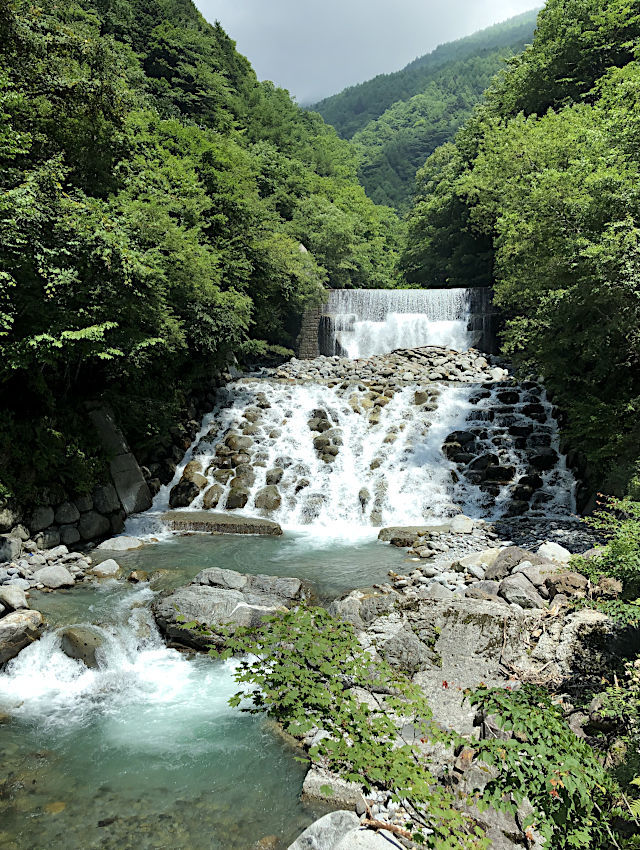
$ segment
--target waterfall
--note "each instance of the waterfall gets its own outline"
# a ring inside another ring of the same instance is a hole
[[[533,397],[523,390],[521,403],[505,408],[497,397],[504,387],[478,391],[478,385],[434,384],[432,404],[416,404],[417,387],[411,384],[396,392],[385,406],[373,410],[366,387],[314,383],[288,384],[270,379],[243,379],[226,388],[218,408],[206,420],[210,425],[178,471],[172,485],[177,484],[187,461],[195,461],[209,483],[189,507],[192,511],[205,508],[228,509],[227,502],[235,482],[241,478],[247,492],[246,503],[236,511],[249,516],[267,516],[288,528],[312,527],[325,532],[342,529],[349,533],[378,526],[435,523],[461,512],[477,518],[496,519],[508,513],[517,481],[530,472],[528,460],[532,445],[543,445],[558,451],[558,434],[550,403],[541,394],[534,398],[543,412],[535,421],[525,412]],[[443,455],[442,447],[451,433],[473,429],[480,446],[479,453],[499,453],[501,465],[514,468],[512,481],[487,487],[462,471],[458,458]],[[541,472],[542,484],[532,502],[530,516],[571,513],[573,479],[562,458],[553,468]],[[157,496],[153,507],[156,514],[169,508],[170,485]],[[318,448],[326,442],[335,447],[335,455],[330,463]],[[278,497],[268,506],[263,499],[269,484]],[[243,439],[242,450],[232,453],[226,443]],[[319,420],[329,423],[324,433],[313,430]],[[216,501],[206,504],[211,487]],[[533,436],[512,438],[520,430]]]
[[[466,289],[427,289],[423,290],[332,290],[326,308],[328,326],[324,332],[323,354],[344,354],[353,360],[387,352],[401,348],[413,348],[429,345],[439,345],[463,352],[470,347],[472,339],[469,329],[470,291]]]

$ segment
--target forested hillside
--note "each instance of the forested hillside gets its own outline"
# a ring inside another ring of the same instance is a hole
[[[397,219],[391,211],[373,206],[357,183],[354,153],[319,116],[295,107],[287,93],[259,80],[221,27],[208,25],[188,0],[44,0],[37,7],[23,0],[0,3],[0,385],[3,413],[0,453],[3,493],[37,501],[37,487],[82,490],[96,472],[96,451],[83,427],[82,401],[107,394],[133,432],[151,437],[179,401],[181,387],[212,371],[228,354],[264,350],[267,344],[292,345],[301,309],[318,297],[324,287],[389,286],[393,279]]]
[[[313,109],[319,112],[328,123],[335,127],[342,138],[350,138],[380,116],[398,101],[406,101],[427,89],[444,66],[464,61],[512,44],[524,43],[532,39],[537,12],[528,12],[459,40],[439,46],[430,53],[416,59],[401,70],[390,74],[381,74],[366,82],[353,86],[314,105]]]
[[[505,61],[523,50],[533,37],[536,13],[530,12],[450,44],[443,45],[394,74],[381,75],[366,83],[352,87],[314,107],[346,138],[352,138],[358,157],[358,174],[368,196],[378,203],[405,210],[409,207],[417,170],[437,147],[453,139],[458,129],[469,117],[493,78],[504,66]]]
[[[402,262],[407,281],[456,286],[481,285],[495,281],[496,299],[506,318],[505,349],[522,364],[539,372],[569,415],[568,435],[588,453],[597,481],[610,476],[609,486],[623,490],[632,478],[638,455],[640,396],[640,116],[640,8],[628,0],[549,0],[539,19],[535,41],[494,84],[486,100],[452,143],[438,149],[419,173],[419,194],[409,220],[409,240]]]

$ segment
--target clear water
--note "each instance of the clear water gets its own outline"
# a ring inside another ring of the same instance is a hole
[[[51,629],[41,640],[22,652],[0,677],[0,738],[4,769],[0,782],[0,847],[21,850],[40,848],[211,848],[215,850],[250,850],[261,838],[276,837],[273,848],[285,848],[320,812],[299,802],[305,767],[295,760],[299,752],[283,739],[267,720],[230,709],[227,700],[235,692],[233,665],[165,648],[148,612],[153,593],[146,585],[133,586],[113,581],[53,594],[33,594],[32,605],[43,612]],[[166,570],[165,588],[181,585],[201,569],[213,565],[250,572],[300,576],[314,582],[320,594],[332,595],[384,579],[390,566],[398,569],[406,554],[367,538],[352,545],[297,533],[278,538],[189,536],[117,555],[119,562],[127,569]],[[105,643],[100,670],[90,670],[61,653],[59,630],[64,625],[90,623]]]

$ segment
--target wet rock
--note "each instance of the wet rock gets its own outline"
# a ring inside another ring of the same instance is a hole
[[[162,515],[163,522],[172,530],[180,532],[198,531],[216,534],[250,534],[274,536],[282,535],[282,528],[275,522],[265,519],[253,517],[246,517],[219,512],[197,511],[181,512],[169,512]]]
[[[42,584],[49,589],[57,589],[65,587],[73,587],[75,583],[73,575],[64,567],[58,564],[54,564],[38,569],[36,573],[36,578],[37,582]]]
[[[61,648],[64,654],[73,659],[83,662],[88,668],[95,669],[99,668],[98,657],[99,651],[104,642],[102,636],[90,629],[79,626],[66,628],[61,635]]]
[[[248,501],[249,495],[249,490],[246,486],[239,482],[234,485],[232,481],[232,485],[229,493],[227,497],[225,507],[229,510],[241,509],[245,507]]]
[[[327,814],[308,827],[287,850],[332,850],[338,841],[353,830],[359,827],[360,818],[352,811],[342,811],[338,810]]]
[[[203,498],[203,508],[207,510],[215,508],[218,504],[223,494],[224,490],[221,484],[217,483],[206,489]]]
[[[95,576],[99,578],[118,578],[121,572],[121,569],[118,563],[113,559],[108,559],[96,565],[89,571]]]
[[[275,467],[267,471],[266,476],[266,485],[275,485],[279,484],[282,479],[284,472],[283,468]]]
[[[129,575],[127,580],[130,582],[135,584],[140,583],[148,582],[150,579],[148,572],[143,570],[133,570]]]
[[[181,479],[181,481],[172,488],[170,493],[169,504],[170,508],[188,507],[200,493],[200,488],[198,484],[192,481]]]
[[[29,605],[24,590],[18,587],[9,585],[0,587],[0,603],[7,609],[13,610],[28,609]]]
[[[4,664],[11,659],[18,655],[21,650],[40,637],[43,626],[43,618],[40,612],[32,610],[19,610],[8,614],[0,619],[0,665]]]
[[[509,483],[515,476],[516,471],[514,466],[506,466],[496,465],[494,466],[490,466],[485,470],[484,477],[486,481],[500,483]]]
[[[277,510],[281,505],[281,495],[276,485],[267,485],[256,494],[255,503],[256,508],[263,510],[272,511]]]
[[[547,471],[553,469],[557,464],[559,460],[557,452],[550,447],[539,452],[531,457],[530,460],[531,465],[538,471]]]
[[[244,452],[252,447],[254,443],[253,439],[251,437],[232,434],[227,437],[225,441],[226,446],[234,453],[240,452]]]

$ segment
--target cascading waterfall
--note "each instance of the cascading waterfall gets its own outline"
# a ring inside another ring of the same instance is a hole
[[[326,312],[329,317],[329,327],[326,333],[326,355],[344,354],[353,360],[401,348],[413,348],[429,345],[440,345],[459,351],[465,351],[472,344],[469,329],[470,290],[464,289],[426,289],[422,290],[334,290],[330,292]]]
[[[529,472],[529,454],[537,444],[559,453],[557,428],[546,397],[523,394],[522,402],[505,409],[496,396],[501,387],[479,393],[473,385],[437,384],[430,389],[430,403],[425,404],[415,384],[397,391],[386,405],[373,410],[366,387],[310,383],[293,385],[266,379],[243,379],[228,387],[218,409],[208,416],[202,439],[186,457],[172,484],[178,482],[187,462],[195,461],[210,483],[189,506],[192,511],[208,507],[225,508],[239,479],[246,490],[246,503],[236,510],[240,514],[268,516],[287,528],[300,527],[351,531],[385,525],[436,523],[461,511],[476,518],[496,519],[510,511],[515,483]],[[494,453],[503,467],[512,467],[512,482],[487,486],[462,471],[458,456],[446,457],[441,450],[450,434],[472,428],[481,454]],[[556,464],[540,473],[542,483],[531,504],[531,516],[571,513],[573,478],[562,458]],[[170,485],[158,495],[153,510],[162,512],[169,507]],[[536,422],[525,411],[535,397]],[[324,452],[334,450],[329,463]],[[323,422],[328,423],[324,430],[314,430]]]

